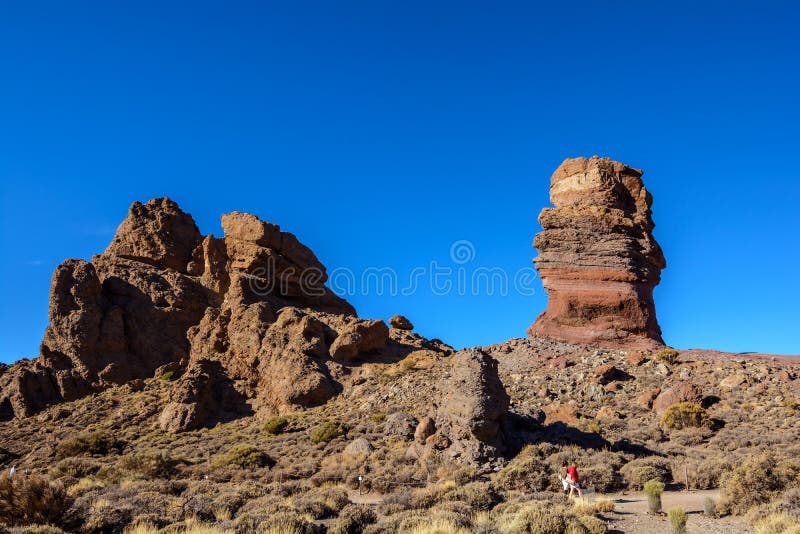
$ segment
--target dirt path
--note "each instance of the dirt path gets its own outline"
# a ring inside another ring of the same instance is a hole
[[[717,490],[687,492],[677,491],[667,491],[662,496],[662,506],[665,511],[677,507],[683,507],[688,513],[687,534],[713,534],[723,532],[727,534],[739,534],[752,533],[753,529],[740,519],[731,517],[719,518],[706,517],[703,513],[703,502],[707,496],[717,501],[719,494]],[[654,516],[647,513],[648,509],[647,498],[643,493],[605,495],[615,501],[616,507],[614,513],[604,515],[612,532],[623,532],[627,534],[657,534],[670,532],[670,526],[666,515]]]
[[[717,501],[719,494],[717,490],[687,492],[675,491],[667,491],[662,496],[662,506],[665,511],[677,507],[683,507],[688,513],[687,534],[752,534],[754,530],[738,518],[710,518],[703,515],[703,502],[707,496]],[[656,516],[648,514],[647,497],[642,493],[628,493],[602,495],[598,494],[595,498],[604,497],[611,498],[615,503],[615,512],[602,515],[612,532],[631,534],[666,534],[670,532],[670,526],[666,515]],[[382,503],[384,496],[378,493],[360,494],[356,491],[350,491],[349,495],[351,502],[359,504],[377,505]]]

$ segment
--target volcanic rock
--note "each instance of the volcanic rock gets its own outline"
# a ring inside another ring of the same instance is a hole
[[[396,329],[403,330],[413,330],[414,326],[409,319],[402,315],[395,315],[389,319],[389,323],[391,327]]]
[[[509,397],[499,378],[496,360],[483,351],[476,349],[465,349],[452,355],[450,372],[441,378],[436,388],[440,399],[435,417],[435,433],[424,440],[429,447],[441,451],[449,457],[470,464],[481,464],[503,453],[504,447],[503,427],[509,411]],[[418,426],[417,432],[420,438],[423,433]]]
[[[663,413],[666,409],[675,404],[683,402],[690,402],[699,403],[703,397],[702,391],[696,386],[689,382],[680,382],[660,392],[653,402],[652,409],[659,413]]]
[[[235,212],[222,216],[223,237],[202,236],[192,218],[172,201],[163,197],[143,204],[135,201],[106,251],[88,261],[70,259],[61,264],[54,272],[50,298],[49,323],[41,345],[40,357],[0,368],[0,419],[29,416],[55,403],[73,400],[112,386],[148,378],[169,369],[177,378],[159,422],[162,430],[183,431],[246,414],[268,415],[323,404],[343,388],[334,375],[346,374],[338,360],[350,362],[382,351],[404,355],[422,347],[439,353],[450,348],[408,332],[392,337],[384,322],[358,319],[352,306],[326,288],[327,272],[316,256],[293,235],[250,214]]]
[[[654,224],[651,217],[652,198],[641,180],[642,171],[608,159],[595,157],[566,159],[551,177],[550,198],[555,207],[543,209],[538,219],[543,229],[535,238],[533,243],[540,254],[534,261],[548,295],[548,306],[528,330],[529,335],[606,347],[653,348],[663,344],[656,316],[652,293],[660,278],[660,272],[666,265],[661,249],[652,235]]]

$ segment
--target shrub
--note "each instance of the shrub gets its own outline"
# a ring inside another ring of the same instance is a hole
[[[589,534],[606,534],[608,531],[608,527],[605,522],[598,518],[588,515],[578,518],[583,527],[587,530]]]
[[[83,478],[96,473],[99,469],[99,465],[87,458],[82,458],[70,457],[62,460],[50,470],[49,475],[52,480],[56,480],[65,477],[70,477],[78,479]]]
[[[168,451],[152,449],[139,452],[135,454],[122,456],[118,463],[120,469],[132,473],[139,475],[145,478],[168,478],[177,473],[177,466],[179,461],[172,457]]]
[[[377,515],[369,506],[349,504],[344,508],[328,530],[328,534],[357,534],[362,533],[365,527],[377,521]]]
[[[800,522],[797,517],[784,513],[775,513],[767,516],[754,524],[756,534],[800,534]]]
[[[663,482],[667,482],[671,481],[671,466],[668,460],[661,457],[651,456],[633,460],[622,467],[620,471],[623,476],[630,487],[634,489],[642,489],[647,481],[654,479]]]
[[[174,380],[175,378],[175,373],[172,369],[168,371],[164,372],[160,378],[164,381],[170,382]]]
[[[563,507],[552,505],[554,504],[546,501],[532,501],[525,504],[516,514],[507,529],[502,529],[509,534],[538,533],[547,534],[551,533],[555,534],[564,532],[567,527],[567,523],[566,519],[568,516]]]
[[[289,420],[283,416],[275,416],[268,420],[264,425],[264,430],[270,434],[275,435],[281,434],[286,428],[289,424]]]
[[[658,480],[650,480],[644,484],[644,491],[648,498],[648,507],[650,512],[654,514],[660,513],[662,508],[661,497],[665,487],[664,483],[663,483]]]
[[[667,365],[672,365],[676,364],[679,360],[679,352],[672,348],[665,348],[656,353],[655,357],[657,361],[664,363]]]
[[[688,516],[686,511],[682,508],[673,508],[668,511],[668,517],[670,522],[672,534],[686,534],[686,525]]]
[[[786,488],[800,480],[800,466],[786,461],[778,462],[771,452],[766,452],[758,456],[749,457],[739,466],[732,471],[723,482],[720,506],[722,511],[737,514],[744,514],[751,508],[770,501],[779,495]]]
[[[58,483],[54,484],[39,475],[23,476],[19,475],[12,478],[5,476],[0,476],[0,523],[12,525],[39,523],[59,524],[65,511],[69,508],[71,502],[62,485]]]
[[[604,497],[596,500],[594,504],[597,512],[602,513],[607,513],[614,512],[615,508],[615,503],[612,499]]]
[[[705,516],[712,517],[716,516],[716,504],[714,500],[710,497],[706,497],[703,502],[703,511]]]
[[[553,486],[553,474],[549,465],[536,455],[536,451],[531,447],[527,447],[520,452],[521,453],[496,474],[494,481],[500,489],[528,492],[543,491]]]
[[[312,443],[327,443],[338,437],[346,435],[350,428],[348,424],[335,420],[328,420],[314,429],[311,434],[310,438]]]
[[[269,466],[270,468],[275,462],[271,457],[253,445],[244,444],[237,445],[228,450],[225,454],[216,459],[215,464],[217,467],[230,466],[237,466],[241,468],[252,468]]]
[[[670,406],[664,413],[661,419],[660,424],[663,428],[673,430],[671,429],[679,430],[692,427],[701,427],[707,425],[709,420],[706,410],[698,404],[690,402],[682,402]]]
[[[58,444],[56,448],[56,453],[63,458],[84,455],[107,455],[115,449],[119,449],[119,443],[108,432],[101,430],[96,430],[75,435],[65,439]]]

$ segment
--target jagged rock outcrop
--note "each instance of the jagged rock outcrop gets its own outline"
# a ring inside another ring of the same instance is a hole
[[[666,265],[661,249],[652,235],[654,224],[651,217],[652,198],[641,180],[642,171],[608,159],[595,157],[566,159],[551,177],[550,198],[555,207],[543,209],[538,219],[544,230],[535,237],[534,245],[540,254],[534,261],[548,295],[548,306],[528,330],[529,335],[608,347],[651,348],[663,344],[652,295],[653,289],[660,281],[660,272]]]
[[[346,368],[375,353],[406,354],[420,348],[441,352],[450,348],[405,331],[390,331],[383,321],[359,319],[351,305],[328,290],[325,266],[292,234],[249,214],[234,212],[222,216],[223,237],[202,236],[192,218],[172,201],[164,198],[133,204],[107,250],[90,261],[67,260],[53,273],[48,326],[42,343],[40,357],[0,369],[0,419],[29,416],[54,403],[73,400],[108,387],[150,377],[168,370],[177,379],[158,423],[166,431],[187,430],[246,414],[269,415],[323,404],[343,389],[337,377],[348,374]]]
[[[415,443],[410,446],[409,455],[415,457],[438,453],[467,464],[483,464],[501,456],[505,450],[504,435],[509,409],[509,397],[498,375],[497,361],[480,349],[464,349],[452,355],[450,371],[442,377],[436,387],[439,400],[435,413],[421,420],[415,432]]]

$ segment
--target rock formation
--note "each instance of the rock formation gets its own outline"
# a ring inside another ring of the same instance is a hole
[[[88,261],[70,259],[61,264],[53,274],[48,325],[38,358],[0,369],[0,419],[29,416],[54,403],[73,400],[108,387],[150,377],[168,368],[177,378],[159,422],[163,430],[181,431],[247,413],[272,414],[322,404],[342,390],[336,377],[365,355],[382,352],[405,354],[415,349],[442,350],[442,346],[405,331],[390,331],[384,322],[358,319],[352,306],[326,288],[326,268],[294,235],[249,214],[235,212],[222,216],[223,237],[202,236],[191,217],[167,198],[134,203],[106,251]]]
[[[555,207],[543,209],[538,219],[544,230],[535,237],[534,245],[540,254],[534,261],[548,295],[548,306],[528,330],[529,335],[607,347],[652,348],[662,344],[661,332],[657,322],[652,293],[660,278],[660,272],[666,265],[661,249],[652,235],[654,224],[651,217],[652,198],[641,180],[642,171],[608,159],[595,157],[566,159],[551,177],[550,198]]]
[[[483,351],[476,349],[465,349],[452,356],[450,371],[442,377],[436,387],[439,402],[434,414],[421,420],[415,432],[415,442],[408,453],[413,457],[439,453],[464,463],[480,464],[501,456],[505,450],[504,435],[509,408],[509,397],[498,375],[497,361]]]

